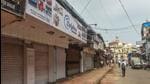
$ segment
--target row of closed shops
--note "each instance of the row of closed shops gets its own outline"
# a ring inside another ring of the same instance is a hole
[[[2,49],[1,54],[1,73],[2,73],[1,77],[2,84],[25,84],[23,83],[27,80],[31,82],[31,84],[46,84],[50,82],[54,82],[58,79],[64,78],[67,76],[71,76],[78,73],[85,72],[94,68],[94,50],[93,53],[88,53],[85,48],[84,50],[77,48],[72,48],[70,47],[67,49],[59,47],[42,44],[33,42],[32,44],[27,44],[25,41],[15,38],[6,37],[2,36],[1,49]]]
[[[94,49],[89,48],[79,47],[78,43],[81,44],[87,45],[87,34],[88,24],[83,20],[74,12],[62,0],[50,0],[52,6],[49,10],[45,9],[46,13],[36,8],[37,3],[33,0],[26,0],[23,6],[24,9],[25,10],[21,10],[21,16],[16,15],[13,10],[7,7],[5,3],[10,4],[14,4],[14,0],[3,0],[3,11],[1,8],[1,14],[2,20],[1,18],[2,23],[1,28],[1,81],[2,84],[49,84],[55,82],[59,79],[65,78],[69,76],[90,70],[94,68],[94,57],[95,53]],[[43,0],[39,2],[48,5],[47,1]],[[77,42],[77,45],[69,46],[69,44],[73,44]],[[15,1],[15,4],[20,2]]]
[[[15,22],[16,18],[16,16],[9,13],[1,10],[1,15],[4,21],[5,20],[2,25],[6,25],[0,30],[2,31],[1,36],[1,65],[1,83],[4,84],[47,84],[52,82],[56,82],[59,79],[65,78],[67,76],[74,75],[72,74],[80,73],[80,52],[75,50],[68,51],[76,54],[73,54],[73,57],[70,53],[70,58],[69,55],[66,51],[68,48],[69,41],[70,39],[75,42],[82,42],[79,40],[75,39],[68,35],[67,35],[63,32],[57,30],[50,26],[43,23],[32,17],[28,15],[26,15],[26,19],[24,20],[19,21]],[[9,19],[7,19],[7,16],[9,16]],[[12,24],[6,24],[10,22]],[[15,21],[12,23],[11,22]]]
[[[65,49],[63,48],[51,46],[46,45],[37,43],[33,43],[32,45],[28,46],[21,40],[12,38],[4,37],[2,37],[1,48],[1,83],[4,84],[24,84],[25,80],[27,80],[27,78],[31,79],[27,81],[32,81],[32,84],[47,84],[48,82],[52,82],[58,79],[66,77],[65,76],[65,60],[66,56],[65,53]],[[33,78],[30,78],[31,77]]]
[[[93,49],[92,53],[91,51],[92,50],[88,51],[89,48],[88,47],[84,48],[85,47],[80,47],[79,45],[75,44],[71,44],[67,50],[66,61],[66,68],[67,76],[71,76],[72,75],[77,74],[91,70],[94,68],[94,57],[95,53]]]

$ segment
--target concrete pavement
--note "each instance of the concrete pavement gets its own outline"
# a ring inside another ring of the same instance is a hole
[[[107,74],[101,82],[100,84],[150,84],[150,71],[145,70],[141,69],[132,69],[128,67],[127,69],[126,76],[124,77],[121,76],[121,71],[116,65],[114,69],[113,67],[113,70]]]
[[[126,77],[122,78],[122,77],[114,84],[150,84],[150,71],[145,70],[141,69],[140,70],[134,69],[130,69],[130,68],[127,70]]]
[[[79,76],[75,77],[71,79],[59,82],[55,83],[58,84],[95,84],[99,83],[100,80],[114,67],[110,67],[106,66],[106,67],[93,70],[85,74],[83,74]]]
[[[120,79],[121,76],[119,72],[118,73],[119,70],[115,65],[114,68],[108,73],[106,75],[100,82],[99,84],[115,84],[116,81]]]

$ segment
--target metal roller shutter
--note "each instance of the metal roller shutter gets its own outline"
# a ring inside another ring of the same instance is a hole
[[[15,44],[7,43],[1,43],[1,84],[23,84],[23,46]]]
[[[84,62],[84,71],[90,70],[90,69],[94,68],[93,56],[89,55],[88,56],[84,56],[84,60],[83,58]]]
[[[35,50],[35,84],[48,84],[48,73],[49,75],[48,70],[48,46],[39,44],[35,44],[34,46]]]
[[[66,56],[65,49],[64,48],[56,47],[56,59],[57,73],[56,71],[57,74],[56,79],[60,79],[65,77],[66,71],[65,73],[65,68]]]
[[[68,49],[67,52],[67,57],[66,61],[67,65],[66,63],[67,67],[67,76],[70,76],[75,74],[80,73],[80,52],[78,50],[74,49]]]

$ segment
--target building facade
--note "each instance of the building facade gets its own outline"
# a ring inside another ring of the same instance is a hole
[[[149,60],[150,63],[150,22],[146,22],[142,24],[141,34],[142,40],[142,44],[144,45],[142,45],[144,48],[145,53],[146,57],[146,58],[144,59]]]
[[[69,46],[70,43],[86,43],[87,41],[86,23],[81,19],[78,15],[69,11],[69,7],[65,6],[65,8],[59,1],[59,0],[19,0],[2,0],[1,5],[1,23],[1,50],[2,48],[1,55],[1,83],[4,84],[47,84],[66,77],[66,50]],[[78,16],[78,18],[74,17]]]
[[[117,37],[116,40],[113,41],[109,43],[109,46],[112,51],[114,58],[118,57],[116,58],[120,59],[122,55],[127,61],[127,57],[128,53],[133,51],[134,49],[134,45],[133,45],[129,43],[122,42],[119,40],[118,39]],[[116,60],[115,58],[114,60]]]

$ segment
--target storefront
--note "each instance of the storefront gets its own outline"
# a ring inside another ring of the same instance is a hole
[[[24,72],[23,74],[24,68],[23,68],[24,66],[24,48],[23,41],[19,39],[13,38],[8,38],[7,36],[3,37],[1,33],[1,83],[4,84],[23,84],[24,80]],[[10,0],[1,0],[1,18],[2,16],[1,21],[2,21],[1,26],[1,30],[2,32],[2,27],[4,27],[8,24],[13,22],[16,21],[16,17],[10,17],[14,15],[21,16],[25,15],[24,14],[24,8],[23,8],[25,5],[23,1],[21,0],[14,1]],[[4,14],[5,11],[12,13],[10,14]],[[5,16],[6,17],[8,18],[6,20]],[[4,15],[5,17],[3,17]],[[11,19],[8,19],[9,18]]]
[[[23,61],[24,56],[23,49],[24,51],[23,46],[23,42],[21,40],[17,39],[12,39],[1,37],[1,83],[4,84],[23,84],[23,80],[24,74],[23,76],[24,59]]]
[[[95,66],[93,67],[98,68],[103,67],[105,62],[104,53],[104,51],[100,49],[96,51],[96,55],[94,57],[95,60],[94,61]]]
[[[94,68],[99,68],[100,66],[100,61],[101,63],[100,58],[100,53],[97,49],[95,56],[94,54]]]
[[[1,47],[2,51],[1,52],[1,71],[2,73],[1,78],[2,84],[45,84],[49,83],[54,82],[59,79],[67,77],[66,76],[66,51],[65,51],[68,47],[69,43],[74,42],[82,43],[86,43],[86,39],[85,41],[86,36],[85,32],[82,31],[82,29],[79,29],[79,26],[83,28],[81,23],[76,19],[68,12],[54,0],[48,0],[47,4],[46,5],[46,9],[41,8],[40,2],[41,4],[46,2],[42,0],[40,0],[39,4],[33,0],[27,0],[25,13],[22,11],[17,12],[10,8],[5,6],[5,5],[9,6],[4,2],[9,0],[4,0],[2,1],[6,4],[3,4],[3,11],[1,8],[1,16],[3,20],[2,19],[1,32],[2,38]],[[57,14],[59,17],[58,25],[54,20],[56,20],[55,16],[53,16]],[[61,9],[66,12],[62,12],[64,16],[61,16],[61,11],[56,10],[58,6],[60,10]],[[78,64],[74,66],[76,67],[77,65],[78,69],[79,70],[75,70],[75,72],[79,71],[80,67],[80,62],[78,62]],[[70,18],[71,21],[68,23],[68,19],[66,19],[63,17]],[[68,25],[66,24],[70,24],[73,26],[66,26]],[[72,73],[71,68],[69,73]],[[52,7],[52,2],[50,1],[54,1]],[[6,3],[10,4],[10,1]],[[15,7],[15,4],[11,6]],[[78,52],[74,51],[78,54],[80,53]],[[85,37],[83,37],[83,32],[84,34]],[[18,18],[18,16],[20,17],[22,18]],[[68,65],[71,67],[73,66]],[[13,13],[15,12],[16,14]],[[77,58],[78,60],[78,55]],[[56,6],[57,3],[57,7]]]
[[[96,54],[94,49],[90,48],[86,48],[88,47],[84,48],[82,52],[81,53],[81,70],[80,68],[81,72],[84,72],[90,70],[94,68],[94,55]]]
[[[55,56],[56,60],[54,66],[54,67],[56,71],[56,80],[59,79],[67,77],[66,76],[66,53],[64,48],[59,47],[55,47]]]
[[[48,74],[49,70],[48,65],[49,67],[48,63],[49,59],[48,61],[48,46],[47,45],[39,44],[35,43],[37,44],[34,44],[35,54],[35,84],[46,84],[48,81]]]
[[[80,51],[81,51],[79,47],[77,46],[79,45],[73,45],[69,46],[69,48],[65,51],[67,51],[66,64],[66,72],[67,76],[69,76],[80,73],[80,60],[81,56]]]

